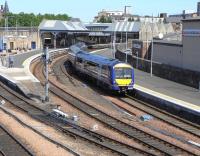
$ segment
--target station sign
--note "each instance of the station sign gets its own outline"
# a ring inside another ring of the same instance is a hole
[[[143,42],[142,41],[134,40],[133,39],[132,46],[132,54],[133,56],[137,56],[137,57],[142,55],[143,47]]]
[[[133,43],[133,48],[139,49],[143,48],[142,47],[140,43]]]
[[[200,29],[184,29],[182,33],[182,36],[189,37],[200,37]]]

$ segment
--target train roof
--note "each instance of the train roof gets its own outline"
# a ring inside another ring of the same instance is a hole
[[[105,57],[100,55],[94,54],[92,54],[88,52],[83,51],[79,51],[77,54],[77,57],[81,58],[87,61],[89,61],[102,65],[114,66],[115,65],[118,63],[120,63],[120,61],[116,59],[110,58]]]
[[[83,50],[88,47],[84,44],[86,43],[80,42],[76,44],[71,46],[70,46],[69,50],[70,48],[71,52],[75,53],[75,54],[81,50]]]

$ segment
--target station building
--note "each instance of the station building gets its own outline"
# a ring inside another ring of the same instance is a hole
[[[184,69],[188,69],[188,70],[200,72],[200,44],[200,18],[189,18],[191,19],[186,19],[182,20],[183,29],[181,34],[174,34],[173,38],[172,36],[165,38],[161,40],[156,40],[154,43],[154,48],[153,61],[172,66],[177,67]]]
[[[39,30],[42,44],[43,46],[47,46],[50,48],[57,48],[68,47],[68,46],[73,44],[76,43],[76,42],[79,38],[80,40],[89,34],[88,30],[82,22],[63,21],[57,20],[43,20],[39,26]]]
[[[117,21],[113,23],[83,23],[80,21],[69,21],[49,20],[45,20],[40,24],[39,29],[41,40],[43,46],[47,46],[50,48],[60,48],[67,47],[77,42],[82,41],[89,45],[94,44],[108,44],[112,45],[113,39],[117,43],[128,43],[128,48],[132,49],[134,55],[143,58],[149,59],[151,55],[150,53],[151,41],[153,37],[158,36],[159,32],[165,35],[169,34],[174,33],[173,25],[169,23],[157,22],[151,23],[153,22],[127,21]],[[126,48],[126,44],[120,44],[120,46]]]
[[[13,51],[24,51],[32,49],[38,49],[41,47],[41,43],[38,28],[36,27],[8,27],[5,31],[5,28],[4,27],[0,27],[0,51],[6,51],[4,50]]]

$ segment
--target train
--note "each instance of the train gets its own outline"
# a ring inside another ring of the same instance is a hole
[[[112,91],[121,93],[128,92],[132,91],[134,88],[134,71],[133,67],[129,64],[124,62],[119,61],[118,59],[108,58],[100,55],[94,54],[92,54],[85,50],[86,46],[82,43],[77,43],[77,44],[70,46],[68,54],[68,66],[77,72],[87,76],[95,80],[96,84],[104,88]]]

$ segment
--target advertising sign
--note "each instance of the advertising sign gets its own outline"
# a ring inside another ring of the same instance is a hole
[[[182,33],[183,36],[188,37],[200,37],[200,29],[184,29]]]

